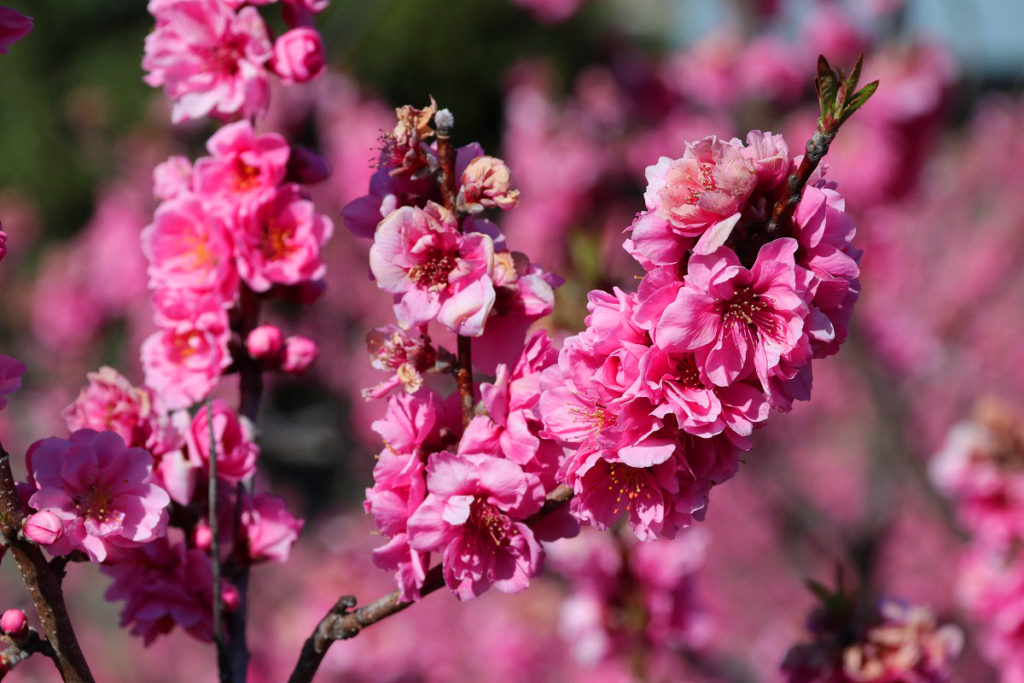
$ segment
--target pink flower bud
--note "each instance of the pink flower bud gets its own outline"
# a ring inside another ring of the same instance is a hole
[[[282,367],[283,371],[290,374],[303,374],[317,358],[319,350],[317,345],[313,340],[300,336],[292,336],[285,341],[284,361]]]
[[[59,518],[52,512],[46,510],[35,513],[26,519],[23,528],[25,535],[31,540],[39,545],[48,546],[60,539],[63,534],[63,526]]]
[[[27,618],[23,611],[16,609],[9,609],[0,616],[0,627],[13,641],[20,641],[27,637],[29,632],[29,628]]]
[[[261,325],[250,332],[247,341],[247,348],[251,357],[255,359],[269,359],[279,355],[284,344],[283,333],[274,325]]]
[[[296,145],[292,146],[287,167],[286,180],[295,182],[305,185],[312,185],[328,179],[332,173],[332,169],[324,156],[308,148]]]
[[[236,587],[229,584],[223,584],[221,594],[225,609],[230,612],[238,609],[240,602],[240,594]]]
[[[461,209],[471,213],[477,213],[486,208],[500,207],[502,209],[507,210],[517,207],[520,191],[511,188],[511,173],[507,165],[500,159],[488,156],[481,156],[472,160],[462,175],[458,202]]]
[[[199,523],[196,527],[193,533],[193,542],[195,547],[200,550],[208,551],[212,544],[212,530],[206,523]]]
[[[325,58],[323,46],[319,33],[315,29],[304,27],[299,27],[286,32],[275,41],[272,65],[274,71],[285,85],[291,85],[311,81],[323,73],[325,66]]]

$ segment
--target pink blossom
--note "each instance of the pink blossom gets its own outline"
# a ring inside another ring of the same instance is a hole
[[[274,46],[274,56],[270,66],[285,85],[305,83],[315,79],[324,72],[326,64],[323,44],[319,32],[312,28],[301,27],[291,29],[276,39]]]
[[[244,501],[241,518],[241,522],[245,529],[249,558],[254,561],[268,560],[276,562],[286,562],[293,546],[304,525],[304,521],[296,518],[289,513],[283,499],[265,494],[261,494]]]
[[[284,345],[284,339],[283,334],[279,328],[273,325],[260,325],[252,330],[247,337],[246,344],[248,352],[252,358],[260,360],[272,360],[282,352]]]
[[[114,431],[130,446],[144,447],[151,451],[160,450],[158,446],[163,437],[163,420],[166,416],[161,409],[152,390],[147,387],[135,387],[123,376],[112,368],[105,366],[87,376],[89,384],[82,389],[75,401],[61,413],[70,430],[91,429],[98,431]]]
[[[314,340],[298,335],[289,337],[285,340],[284,353],[281,369],[286,373],[297,375],[305,373],[316,360],[319,354],[319,347]]]
[[[319,251],[333,233],[333,223],[327,216],[316,213],[315,208],[297,184],[287,184],[279,188],[269,190],[246,207],[236,235],[238,251],[238,269],[242,278],[254,291],[263,292],[275,284],[290,285],[323,278],[326,270]]]
[[[227,317],[219,298],[194,294],[185,290],[155,292],[153,301],[157,307],[157,322],[162,327],[143,342],[141,354],[147,385],[160,395],[169,410],[185,408],[205,398],[217,385],[222,371],[232,363],[228,347],[229,330]]]
[[[3,228],[2,222],[0,222],[0,262],[4,259],[8,251],[7,243],[8,237],[7,233],[3,231],[2,226]]]
[[[511,172],[506,164],[499,158],[487,156],[481,156],[472,160],[461,176],[458,203],[460,209],[470,213],[477,213],[487,208],[497,207],[506,210],[514,209],[519,200],[519,191],[511,188]]]
[[[433,455],[427,466],[427,487],[430,493],[408,521],[409,544],[416,550],[441,552],[446,584],[461,601],[480,596],[492,585],[502,592],[513,593],[524,590],[529,584],[529,579],[539,573],[543,560],[543,550],[528,526],[521,521],[540,509],[541,501],[528,495],[529,480],[519,467],[510,461],[486,456],[458,456],[444,452]]]
[[[784,238],[770,242],[761,248],[752,270],[745,269],[731,250],[722,248],[707,256],[694,255],[690,260],[684,286],[676,292],[674,300],[660,311],[661,301],[648,299],[638,312],[637,319],[650,328],[655,344],[667,351],[694,351],[698,366],[716,386],[727,386],[755,371],[764,386],[768,384],[768,373],[778,365],[782,356],[795,348],[803,333],[803,319],[808,312],[802,295],[798,292],[794,256],[798,245],[794,239]]]
[[[169,200],[192,190],[192,181],[193,167],[191,161],[185,156],[175,155],[155,167],[153,173],[154,195],[161,200]]]
[[[233,299],[237,291],[238,277],[233,258],[233,246],[231,237],[222,221],[205,209],[194,195],[183,195],[159,205],[152,222],[142,230],[142,248],[149,262],[150,285],[154,288],[192,289],[217,293],[226,303]]]
[[[287,142],[279,133],[256,134],[251,123],[247,119],[222,126],[211,136],[206,145],[211,156],[203,157],[197,160],[194,171],[196,193],[203,197],[222,197],[233,201],[258,196],[276,187],[284,181],[290,156],[290,148]]]
[[[397,394],[389,397],[384,417],[372,423],[372,430],[379,434],[388,450],[397,454],[408,455],[415,454],[424,461],[429,454],[447,450],[458,443],[461,430],[461,412],[457,396],[444,401],[436,391],[425,389],[414,394]]]
[[[425,331],[425,326],[419,330],[419,339],[415,339],[405,331],[393,325],[376,329],[367,335],[367,348],[370,353],[372,366],[376,369],[394,373],[388,379],[374,387],[362,390],[362,394],[365,400],[384,398],[395,387],[402,386],[406,393],[413,393],[419,390],[423,383],[423,374],[435,365],[437,353]]]
[[[264,23],[255,7],[244,7],[236,13],[220,0],[150,0],[149,11],[156,17],[156,29],[146,37],[143,67],[148,73],[143,80],[152,87],[163,87],[168,97],[174,101],[172,119],[176,123],[213,114],[226,118],[235,114],[248,117],[264,113],[269,102],[269,86],[266,66],[274,52]]]
[[[22,610],[14,609],[8,609],[0,617],[0,627],[6,636],[16,643],[25,639],[29,634],[29,626],[27,618],[25,614]]]
[[[28,502],[35,510],[51,512],[61,520],[65,533],[48,548],[53,555],[65,555],[75,550],[83,550],[94,562],[117,561],[125,549],[145,544],[163,535],[167,526],[169,498],[165,491],[151,482],[153,457],[142,448],[126,448],[123,439],[115,433],[84,430],[74,433],[70,441],[53,437],[39,442],[32,450],[30,468],[37,489]]]
[[[216,453],[218,478],[231,482],[238,482],[249,478],[255,474],[257,461],[259,454],[259,446],[253,441],[249,430],[223,399],[212,400],[213,438],[212,445]],[[189,449],[202,463],[204,470],[208,469],[211,447],[210,415],[207,406],[203,406],[194,416],[187,438]]]
[[[14,10],[6,7],[0,7],[0,54],[6,54],[10,46],[19,41],[29,34],[33,27],[33,20],[29,17],[25,16]]]
[[[21,387],[21,377],[27,368],[24,364],[9,356],[0,355],[0,411],[7,406],[7,396],[16,391]]]
[[[213,640],[213,584],[209,558],[200,549],[188,549],[184,543],[169,544],[166,539],[160,539],[130,552],[117,564],[103,568],[103,572],[114,579],[103,596],[110,601],[125,601],[120,620],[123,627],[131,626],[131,634],[142,637],[148,646],[159,636],[170,632],[178,625],[200,641],[208,642]]]
[[[428,203],[427,208],[402,207],[393,212],[378,226],[370,253],[370,266],[380,288],[395,295],[395,314],[404,329],[436,319],[444,326],[460,335],[477,336],[483,333],[484,323],[495,301],[494,287],[490,277],[494,250],[492,238],[480,233],[461,234],[451,213],[436,204]]]
[[[64,532],[63,525],[59,517],[49,511],[35,512],[27,518],[23,525],[23,532],[31,541],[44,546],[50,546],[60,539]]]

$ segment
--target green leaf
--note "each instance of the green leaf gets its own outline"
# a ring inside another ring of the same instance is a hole
[[[868,101],[878,88],[879,82],[874,81],[863,88],[852,96],[848,104],[844,106],[840,119],[841,123],[846,121],[850,116]]]
[[[855,93],[861,74],[862,66],[864,57],[864,53],[861,53],[847,81],[847,93]],[[849,103],[844,101],[844,105]]]
[[[830,65],[824,56],[820,54],[818,62],[818,71],[815,85],[819,98],[822,116],[827,117],[834,113],[838,88],[838,83]]]
[[[805,582],[806,587],[817,597],[824,603],[828,603],[833,599],[834,595],[832,591],[823,584],[813,579],[807,579]]]

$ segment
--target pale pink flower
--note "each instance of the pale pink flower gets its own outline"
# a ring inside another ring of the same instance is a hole
[[[75,550],[84,551],[94,562],[117,561],[125,549],[140,546],[162,536],[166,529],[170,499],[165,491],[151,482],[153,457],[142,448],[127,448],[122,438],[114,432],[83,430],[72,435],[71,441],[52,437],[33,446],[30,463],[32,478],[38,490],[30,497],[29,504],[33,509],[53,512],[63,523],[64,534],[48,547],[52,555],[65,555]]]
[[[253,440],[249,429],[223,399],[212,400],[213,440],[212,446],[216,453],[217,465],[217,477],[230,482],[238,482],[252,477],[256,472],[257,461],[260,453],[259,447]],[[202,464],[204,471],[208,470],[211,448],[210,413],[205,405],[194,416],[187,438],[189,450]]]
[[[248,553],[251,560],[256,561],[267,560],[277,562],[285,562],[304,525],[304,521],[291,516],[283,499],[271,495],[261,494],[251,498],[245,497],[241,517],[241,523],[245,529]]]
[[[543,550],[529,527],[521,521],[540,509],[541,501],[528,495],[529,481],[520,468],[510,461],[487,456],[457,455],[444,452],[433,455],[427,465],[427,487],[430,493],[408,521],[409,544],[416,550],[441,552],[446,584],[461,601],[479,596],[492,585],[502,592],[517,593],[528,587],[530,578],[539,573],[543,560]]]
[[[21,378],[27,368],[24,364],[12,357],[0,355],[0,411],[6,407],[8,401],[7,396],[16,391],[21,387]]]
[[[277,38],[274,44],[274,55],[270,66],[285,85],[301,84],[313,80],[324,73],[326,64],[323,44],[319,32],[312,28],[301,27],[291,29]]]
[[[223,117],[239,114],[245,118],[260,114],[266,110],[269,99],[269,84],[266,66],[274,53],[266,26],[255,7],[244,7],[236,13],[221,0],[150,0],[149,9],[156,19],[156,29],[146,37],[143,69],[148,72],[143,80],[152,87],[163,87],[167,95],[174,103],[172,118],[175,123],[212,114]]]
[[[230,333],[227,316],[218,297],[196,295],[185,290],[168,290],[154,293],[154,303],[157,307],[157,323],[162,327],[143,342],[141,356],[147,384],[160,396],[169,410],[185,408],[205,398],[217,386],[222,371],[231,364],[231,356],[227,346]]]
[[[716,386],[727,386],[755,371],[764,386],[768,384],[768,373],[779,364],[781,357],[796,347],[803,334],[803,318],[808,314],[804,298],[797,290],[796,267],[793,259],[798,245],[794,239],[782,238],[762,246],[752,270],[745,269],[731,250],[722,248],[707,256],[695,255],[690,259],[684,287],[677,289],[674,300],[662,309],[663,301],[646,300],[637,315],[639,321],[650,329],[655,345],[670,351],[693,351],[703,372]]]
[[[109,601],[124,601],[121,617],[121,627],[131,627],[130,634],[143,637],[146,646],[150,644],[159,636],[170,633],[177,625],[202,642],[208,642],[213,640],[213,584],[209,558],[202,550],[189,548],[183,543],[169,544],[166,539],[159,539],[127,554],[122,562],[102,569],[113,581],[103,596]]]
[[[496,207],[506,210],[515,209],[519,200],[519,191],[511,188],[511,172],[505,162],[495,157],[481,156],[471,161],[461,176],[457,202],[460,209],[469,213],[478,213],[486,208]]]
[[[326,271],[321,255],[321,249],[333,232],[333,223],[327,216],[316,213],[315,207],[297,184],[291,183],[269,190],[245,207],[236,232],[238,270],[241,277],[254,291],[264,292],[274,285],[294,285],[305,281],[322,279]]]
[[[205,199],[213,197],[223,197],[233,202],[245,198],[258,196],[276,187],[284,181],[290,156],[290,149],[287,142],[279,133],[256,134],[251,123],[247,119],[222,126],[207,141],[206,146],[211,156],[203,157],[197,160],[194,169],[194,183],[196,193]]]
[[[6,54],[10,46],[22,39],[30,33],[33,27],[33,20],[29,17],[25,16],[14,10],[6,7],[0,7],[0,54]]]
[[[143,251],[149,262],[148,272],[152,288],[192,289],[217,293],[226,303],[232,301],[237,292],[238,276],[233,257],[233,242],[225,225],[217,216],[206,210],[198,198],[192,195],[181,195],[160,205],[157,209],[152,223],[144,228],[141,235]]]
[[[161,200],[169,200],[183,194],[191,192],[192,186],[193,167],[191,161],[185,156],[175,155],[155,167],[153,173],[154,195]]]
[[[423,383],[423,374],[435,365],[437,353],[425,331],[425,326],[418,330],[419,339],[415,339],[405,331],[393,325],[375,329],[367,335],[367,348],[371,357],[371,365],[376,369],[393,373],[388,379],[374,387],[361,390],[365,400],[384,398],[393,388],[401,386],[406,393],[413,393],[419,390]]]
[[[485,321],[495,301],[495,291],[490,277],[494,248],[491,237],[478,233],[460,234],[454,216],[442,207],[429,202],[426,208],[402,207],[391,213],[378,227],[370,254],[370,266],[380,288],[395,295],[395,315],[405,329],[435,320],[459,335],[478,336],[483,333]]]

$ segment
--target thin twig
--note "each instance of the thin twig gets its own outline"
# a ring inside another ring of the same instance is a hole
[[[217,480],[217,454],[212,401],[207,397],[206,407],[209,432],[208,501],[208,523],[211,534],[210,552],[213,581],[213,603],[214,637],[217,652],[219,673],[221,683],[233,683],[232,662],[224,628],[224,605],[222,589],[222,568],[221,564]]]
[[[18,495],[6,450],[0,444],[0,528],[18,565],[34,604],[44,631],[54,653],[53,659],[64,683],[94,683],[93,678],[78,641],[64,601],[60,580],[48,563],[38,545],[19,537],[26,514]]]
[[[287,683],[311,683],[330,645],[337,640],[345,640],[355,637],[364,629],[404,610],[415,603],[401,600],[400,591],[395,591],[357,609],[353,609],[357,603],[355,596],[343,595],[319,623],[313,633],[305,642],[294,670]],[[573,498],[573,491],[569,486],[561,485],[548,495],[541,510],[526,520],[527,525],[533,526]],[[442,566],[437,564],[427,572],[424,583],[420,591],[422,598],[444,586]]]

